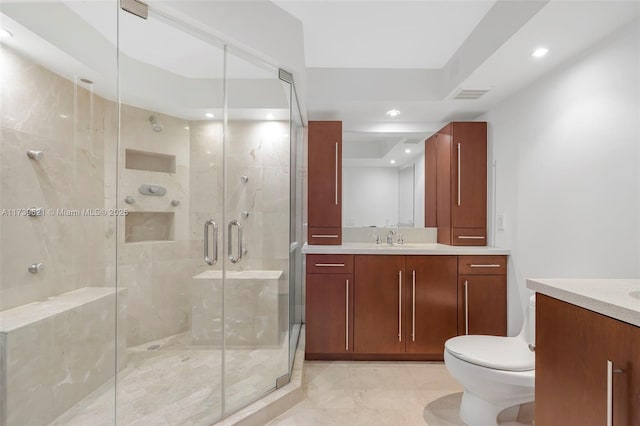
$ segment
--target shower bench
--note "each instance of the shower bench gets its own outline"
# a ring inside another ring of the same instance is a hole
[[[278,313],[286,311],[288,287],[283,271],[275,270],[246,270],[244,271],[226,271],[225,279],[228,285],[224,288],[225,344],[230,347],[260,347],[280,344],[281,332],[286,331],[287,323]],[[193,277],[191,285],[191,331],[193,344],[219,346],[222,341],[222,297],[223,291],[222,270],[208,270]]]
[[[117,289],[118,323],[118,338],[116,343],[116,289],[111,287],[84,287],[55,296],[39,302],[34,302],[0,312],[0,392],[4,394],[4,405],[0,407],[0,425],[15,426],[34,424],[48,424],[100,386],[115,376],[116,351],[118,366],[124,366],[126,349],[125,311],[126,307],[126,289]]]

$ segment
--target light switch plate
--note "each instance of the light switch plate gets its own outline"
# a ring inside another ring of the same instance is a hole
[[[504,230],[505,228],[505,224],[504,215],[502,214],[498,214],[496,217],[496,229],[499,230]]]

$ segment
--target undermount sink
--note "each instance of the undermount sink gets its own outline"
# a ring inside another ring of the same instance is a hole
[[[640,291],[633,291],[629,292],[629,295],[634,298],[640,300]]]

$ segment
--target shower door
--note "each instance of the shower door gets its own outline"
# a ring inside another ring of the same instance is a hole
[[[290,159],[290,113],[291,85],[279,79],[278,70],[261,64],[250,57],[228,47],[226,53],[226,96],[227,116],[225,130],[225,145],[224,252],[224,414],[228,414],[257,399],[280,384],[288,382],[289,340]]]
[[[224,45],[206,35],[190,29],[150,9],[146,19],[121,10],[119,20],[120,139],[118,165],[118,206],[128,209],[128,215],[120,219],[118,245],[118,287],[127,289],[128,305],[123,320],[127,328],[127,360],[117,380],[117,424],[191,424],[210,425],[222,416],[223,367],[223,258],[222,243],[224,236]]]

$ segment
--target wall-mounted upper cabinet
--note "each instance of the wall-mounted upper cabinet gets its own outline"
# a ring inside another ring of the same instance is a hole
[[[483,246],[487,244],[486,222],[487,194],[487,122],[452,122],[426,141],[426,181],[425,214],[426,226],[438,226],[438,243],[459,246]],[[435,205],[435,219],[434,214],[433,205]]]
[[[342,241],[341,237],[342,231],[342,121],[309,121],[308,132],[308,243],[322,245],[340,245]]]

